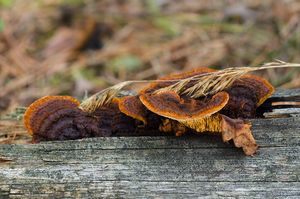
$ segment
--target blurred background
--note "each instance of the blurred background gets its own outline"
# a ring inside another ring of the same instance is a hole
[[[237,66],[258,66],[263,63],[278,59],[289,62],[300,62],[300,0],[246,0],[242,1],[232,0],[225,1],[215,0],[190,0],[186,1],[170,0],[45,0],[26,1],[22,0],[0,0],[0,115],[5,114],[20,106],[27,106],[36,99],[45,95],[71,95],[81,99],[102,89],[125,80],[140,79],[152,79],[169,73],[191,69],[195,67],[206,66],[218,69]],[[268,70],[259,73],[277,87],[290,88],[300,87],[300,76],[299,69],[286,69]]]

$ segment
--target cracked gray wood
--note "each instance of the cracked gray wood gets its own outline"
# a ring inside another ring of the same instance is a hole
[[[241,149],[234,148],[231,144],[222,143],[220,136],[200,135],[181,137],[119,137],[86,139],[74,141],[54,142],[47,142],[38,144],[18,145],[0,145],[0,198],[142,198],[185,198],[189,197],[214,198],[222,197],[245,198],[298,198],[300,194],[300,117],[290,117],[286,118],[258,119],[251,120],[253,133],[260,147],[258,153],[253,157],[248,157],[244,155]],[[291,97],[300,95],[299,89],[292,92],[287,90],[288,95],[281,90],[282,95],[275,94],[276,97],[281,96]]]

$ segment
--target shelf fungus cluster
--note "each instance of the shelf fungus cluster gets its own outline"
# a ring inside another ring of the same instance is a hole
[[[109,104],[101,106],[91,113],[83,110],[77,100],[68,96],[47,96],[40,99],[31,104],[24,115],[24,123],[29,132],[33,137],[33,142],[52,140],[60,140],[77,139],[89,137],[114,136],[162,135],[166,133],[173,133],[177,136],[183,135],[187,132],[193,132],[197,134],[206,133],[210,133],[219,134],[225,143],[232,140],[236,147],[241,147],[246,155],[253,155],[257,149],[257,145],[251,131],[251,124],[243,120],[255,117],[257,107],[259,106],[273,93],[274,89],[270,83],[264,79],[253,75],[244,75],[238,78],[225,89],[217,93],[195,98],[190,97],[188,94],[180,94],[173,90],[162,90],[178,80],[195,76],[196,75],[214,72],[214,70],[206,68],[200,68],[192,71],[164,77],[159,80],[173,80],[171,81],[160,81],[152,82],[144,88],[135,96],[114,97]],[[190,81],[183,89],[191,87],[194,81]]]

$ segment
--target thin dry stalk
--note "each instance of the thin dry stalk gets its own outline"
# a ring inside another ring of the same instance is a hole
[[[300,106],[300,102],[296,101],[280,101],[276,102],[272,102],[272,104],[271,102],[272,106]]]
[[[181,95],[185,95],[189,96],[193,98],[198,98],[204,96],[210,95],[222,91],[231,86],[233,82],[240,78],[242,76],[250,72],[267,69],[274,68],[298,67],[300,67],[300,64],[294,63],[288,63],[278,60],[274,62],[267,63],[260,67],[247,67],[229,68],[215,72],[204,74],[196,75],[192,77],[180,80],[180,81],[167,87],[157,90],[156,93],[167,91],[173,91]],[[191,81],[195,81],[190,87],[186,88],[186,87]]]
[[[125,81],[103,90],[97,93],[91,97],[85,100],[81,103],[80,108],[87,112],[94,112],[97,108],[109,103],[110,102],[111,102],[113,98],[117,96],[120,91],[125,87],[131,84],[133,82],[129,81]]]
[[[260,67],[245,67],[229,68],[215,72],[197,75],[187,78],[179,80],[143,80],[125,81],[103,90],[99,92],[87,99],[82,102],[80,106],[81,109],[87,112],[93,112],[98,108],[102,106],[110,103],[118,94],[123,88],[129,85],[140,83],[167,82],[175,82],[169,86],[157,90],[154,94],[166,91],[173,91],[181,95],[186,95],[192,98],[200,98],[198,97],[214,94],[223,90],[231,86],[231,84],[242,76],[250,72],[267,69],[274,68],[300,67],[300,64],[296,63],[289,63],[278,60],[265,64]],[[191,85],[188,87],[186,86]]]
[[[134,80],[130,81],[125,81],[117,84],[111,87],[109,87],[93,95],[85,100],[81,103],[79,108],[87,112],[93,112],[98,108],[105,105],[109,104],[112,100],[114,98],[118,96],[118,95],[124,88],[134,84],[148,83],[155,82],[178,82],[178,80]]]
[[[160,93],[166,91],[173,91],[181,95],[185,95],[189,96],[193,98],[197,98],[203,96],[210,95],[221,91],[227,88],[237,79],[249,72],[254,71],[253,68],[247,67],[243,67],[239,68],[230,68],[215,72],[204,74],[196,75],[190,78],[180,80],[178,83],[169,86],[158,90],[154,93]],[[191,81],[193,81],[192,86],[186,87]]]

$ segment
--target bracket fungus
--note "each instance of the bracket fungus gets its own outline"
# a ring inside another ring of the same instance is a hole
[[[138,97],[139,96],[124,96],[126,97],[118,98],[118,106],[120,111],[128,116],[138,120],[142,122],[146,125],[147,123],[147,110],[141,102]]]
[[[101,107],[92,113],[85,112],[79,108],[79,101],[72,97],[68,96],[47,96],[33,102],[27,109],[24,115],[24,125],[30,135],[32,135],[34,143],[42,141],[61,140],[71,140],[92,137],[123,136],[152,135],[158,135],[157,129],[159,125],[159,121],[157,116],[147,112],[147,120],[150,119],[151,128],[148,124],[146,128],[139,128],[137,117],[133,114],[140,114],[140,112],[136,113],[132,111],[128,113],[127,108],[135,107],[125,102],[124,99],[129,99],[129,98],[114,98],[110,104]],[[130,98],[130,100],[134,100],[134,98]]]
[[[32,135],[34,132],[38,132],[40,128],[40,127],[46,118],[56,112],[62,109],[74,108],[78,106],[79,106],[80,102],[76,99],[72,97],[68,96],[46,96],[37,100],[28,107],[24,115],[24,124],[28,131],[28,133]]]
[[[174,75],[170,75],[151,83],[139,92],[136,96],[112,97],[110,103],[98,107],[92,112],[85,111],[74,98],[65,96],[50,96],[42,98],[30,105],[25,114],[24,119],[25,126],[33,137],[33,141],[52,140],[77,139],[86,137],[109,136],[163,135],[163,132],[172,132],[179,136],[188,131],[192,131],[199,134],[208,132],[221,135],[224,142],[233,141],[236,147],[242,148],[246,155],[253,155],[257,149],[257,145],[251,131],[251,124],[242,120],[254,117],[256,109],[260,105],[273,93],[274,89],[272,85],[264,79],[253,75],[242,75],[232,81],[229,86],[214,93],[210,93],[204,96],[193,95],[193,97],[184,91],[189,90],[193,93],[197,89],[196,84],[200,80],[194,77],[215,72],[215,70],[207,68],[199,68],[191,71]],[[190,80],[172,90],[168,88],[176,83],[180,83],[182,79]],[[205,84],[201,82],[201,86],[211,86]]]
[[[186,95],[179,95],[173,91],[166,91],[154,92],[157,90],[166,86],[165,83],[156,82],[151,84],[140,92],[140,101],[151,111],[166,118],[174,120],[198,133],[208,132],[221,133],[224,142],[227,142],[232,139],[236,147],[242,147],[246,155],[253,155],[257,149],[257,144],[251,133],[251,125],[238,118],[250,118],[255,116],[256,108],[260,105],[273,93],[274,89],[271,84],[264,79],[253,75],[245,75],[233,82],[231,86],[224,91],[211,95],[194,99],[193,99]],[[163,78],[164,80],[169,79],[182,79],[187,77],[191,77],[205,73],[212,72],[210,69],[203,68],[199,70],[195,70]],[[183,135],[182,131],[177,134],[178,128],[175,124],[171,125],[174,129],[171,129],[178,135]],[[161,127],[161,129],[165,129],[165,127]]]
[[[226,115],[233,118],[254,118],[257,107],[261,105],[267,98],[271,96],[274,91],[273,86],[269,82],[264,79],[254,75],[245,75],[240,78],[233,83],[226,91],[231,96],[227,104],[221,112]]]
[[[77,139],[91,136],[90,134],[100,135],[97,128],[98,122],[92,117],[78,108],[79,104],[79,101],[72,97],[68,96],[46,96],[36,101],[29,106],[24,115],[24,124],[28,131],[33,137],[33,142],[37,142],[45,140],[58,140]]]

